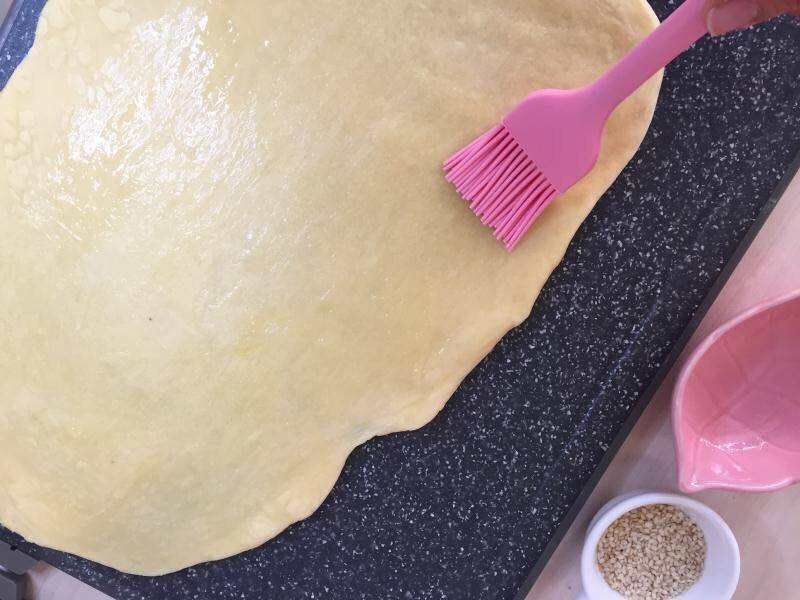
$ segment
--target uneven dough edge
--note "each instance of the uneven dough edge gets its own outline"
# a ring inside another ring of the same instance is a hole
[[[444,383],[426,397],[417,399],[400,412],[388,419],[374,432],[375,436],[417,429],[429,423],[441,410],[463,380],[490,351],[506,333],[524,321],[528,316],[541,288],[562,259],[563,254],[550,265],[546,276],[531,284],[531,301],[526,310],[522,311],[511,319],[502,335],[486,335],[480,349],[462,345],[460,357],[453,363],[466,366],[450,381]],[[305,496],[307,501],[296,507],[291,522],[301,521],[315,512],[332,490],[350,453],[367,440],[363,439],[353,439],[348,443],[343,443],[336,452],[330,452],[325,462],[316,464],[314,470],[316,475],[311,477],[306,474],[300,479],[315,482],[311,489],[305,488],[302,481],[295,487],[305,490],[297,496]],[[265,527],[256,534],[244,522],[241,530],[232,530],[228,538],[217,540],[216,547],[200,560],[218,560],[259,546],[277,535],[288,526]],[[7,515],[0,515],[0,521],[33,542],[51,546],[57,549],[75,552],[75,548],[67,549],[54,546],[44,539],[39,539],[26,523],[15,523],[13,519],[6,519]],[[163,570],[132,570],[128,572],[141,575],[159,575],[176,571],[198,563],[198,559],[166,566]],[[655,101],[658,94],[658,85],[652,85],[650,90],[648,127],[655,108]],[[80,551],[82,555],[101,564],[104,559],[90,551]],[[587,217],[591,209],[591,205],[582,215],[581,222]],[[607,182],[603,194],[613,182],[616,175]],[[644,127],[641,132],[640,142],[648,129]],[[651,10],[654,27],[658,22]],[[626,162],[632,158],[635,152],[626,157]],[[573,236],[580,224],[570,232]],[[0,505],[14,505],[9,502]],[[598,194],[594,201],[602,195]]]
[[[543,286],[563,259],[563,255],[554,265],[542,283],[537,286],[537,291],[527,311],[518,315],[499,338],[492,336],[486,340],[481,350],[468,353],[469,357],[463,360],[471,366],[464,369],[458,377],[457,381],[443,384],[440,389],[431,393],[429,397],[420,399],[408,407],[406,411],[396,415],[394,423],[389,423],[368,439],[354,440],[350,446],[342,446],[337,456],[332,458],[325,466],[323,478],[328,480],[324,487],[319,487],[315,498],[308,503],[304,510],[299,510],[288,525],[267,530],[252,538],[251,542],[241,543],[242,535],[232,533],[231,540],[225,545],[221,539],[215,552],[208,554],[202,562],[219,560],[260,547],[293,525],[310,517],[319,509],[334,488],[351,453],[361,445],[376,437],[407,431],[415,431],[427,425],[439,414],[467,376],[475,369],[504,337],[528,318]],[[179,571],[198,564],[198,561],[191,561],[163,570],[125,571],[135,575],[148,576],[160,576]],[[654,90],[652,106],[648,128],[655,111],[655,100],[659,92],[662,74],[658,74],[658,85]],[[104,565],[101,557],[87,553],[83,556]],[[614,182],[612,179],[597,199],[601,197]],[[628,162],[636,155],[635,151],[627,158]],[[659,24],[653,12],[654,26]],[[648,131],[646,127],[642,134],[642,140]],[[25,538],[37,544],[36,538]],[[591,210],[585,213],[583,218],[587,218]],[[580,225],[572,233],[573,237]]]
[[[285,527],[276,530],[256,539],[250,544],[243,546],[232,543],[230,552],[222,551],[209,556],[208,560],[219,560],[235,554],[257,548],[272,539],[291,526],[312,516],[320,507],[330,494],[339,478],[348,458],[353,451],[370,439],[401,432],[418,430],[433,421],[458,389],[464,380],[486,357],[507,334],[520,325],[529,317],[542,288],[563,259],[565,251],[552,267],[540,285],[535,286],[535,293],[528,309],[517,316],[500,337],[492,336],[486,340],[481,350],[471,352],[462,360],[470,366],[462,370],[456,381],[444,384],[427,398],[420,399],[408,407],[406,411],[396,415],[394,423],[387,424],[372,437],[364,440],[354,440],[351,446],[343,448],[338,460],[330,464],[327,477],[328,483],[309,508],[296,514],[294,521]],[[650,115],[646,127],[642,132],[641,141],[645,137],[655,112],[657,98],[663,76],[663,72],[654,77],[658,83],[653,89]],[[187,563],[177,569],[161,572],[138,573],[142,575],[162,575],[189,567],[197,563]],[[595,200],[595,203],[609,189],[616,179],[615,177]],[[592,210],[584,214],[580,224],[572,232],[572,238]],[[653,27],[657,26],[659,22],[653,11]],[[626,158],[626,163],[635,157],[636,151]]]

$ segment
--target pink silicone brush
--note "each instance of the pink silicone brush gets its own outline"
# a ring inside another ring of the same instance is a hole
[[[583,178],[595,165],[599,156],[604,126],[614,109],[656,73],[706,33],[705,8],[706,0],[687,0],[664,22],[617,64],[594,82],[575,90],[543,90],[530,95],[495,127],[447,160],[444,165],[447,176],[483,223],[495,230],[496,237],[511,251],[543,211],[555,198]]]

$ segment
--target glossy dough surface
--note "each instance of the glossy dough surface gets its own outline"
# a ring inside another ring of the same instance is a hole
[[[522,321],[584,217],[634,154],[651,120],[660,81],[653,80],[611,118],[600,166],[549,209],[514,255],[508,255],[442,179],[441,160],[492,125],[533,88],[580,85],[601,72],[654,26],[656,18],[643,0],[376,1],[280,0],[49,0],[32,50],[0,96],[0,470],[0,522],[35,542],[69,551],[129,572],[155,575],[257,546],[316,509],[331,489],[350,450],[374,436],[423,426],[438,412],[465,375],[509,329]]]

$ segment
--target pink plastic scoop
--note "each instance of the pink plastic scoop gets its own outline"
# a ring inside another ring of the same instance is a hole
[[[786,297],[757,306],[714,332],[692,353],[680,376],[673,396],[673,423],[676,445],[679,484],[683,491],[693,492],[708,488],[724,488],[751,491],[772,491],[800,481],[800,290]]]

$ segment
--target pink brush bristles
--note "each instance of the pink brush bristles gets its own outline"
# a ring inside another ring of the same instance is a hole
[[[574,90],[544,89],[529,95],[503,119],[502,123],[448,159],[443,166],[447,176],[483,223],[494,229],[495,236],[511,251],[544,210],[558,195],[567,191],[590,172],[598,161],[605,124],[615,108],[655,74],[706,32],[706,0],[685,0],[675,12],[613,67],[595,81]]]
[[[509,251],[513,250],[527,231],[550,202],[557,196],[558,192],[525,153],[505,126],[500,124],[458,152],[444,163],[447,180],[454,184],[460,195],[470,202],[470,207],[483,223],[493,229],[497,239],[504,243]]]

